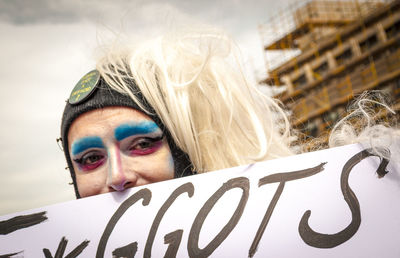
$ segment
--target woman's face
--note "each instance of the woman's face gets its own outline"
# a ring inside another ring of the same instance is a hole
[[[80,196],[84,197],[114,191],[122,191],[127,188],[174,178],[174,162],[169,147],[161,129],[155,124],[153,120],[143,113],[134,109],[126,107],[107,107],[88,112],[81,115],[72,123],[68,134],[69,150],[76,176],[76,180]]]

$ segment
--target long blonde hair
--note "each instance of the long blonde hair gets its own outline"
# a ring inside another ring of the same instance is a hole
[[[137,45],[122,48],[114,46],[97,62],[97,68],[102,76],[113,89],[128,94],[140,107],[141,104],[127,82],[134,81],[143,95],[168,129],[177,145],[188,154],[195,170],[200,173],[294,154],[289,146],[292,138],[289,123],[284,111],[275,100],[261,93],[257,87],[246,80],[239,59],[239,51],[233,41],[224,35],[208,31],[204,33],[196,33],[173,34]]]

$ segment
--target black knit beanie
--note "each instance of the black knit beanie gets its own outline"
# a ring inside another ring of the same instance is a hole
[[[174,142],[169,131],[164,125],[153,109],[148,103],[141,93],[136,85],[133,81],[128,82],[132,91],[142,104],[151,114],[144,112],[128,95],[122,94],[112,89],[99,74],[98,70],[93,70],[84,76],[77,84],[73,90],[66,104],[62,118],[61,129],[61,138],[64,152],[72,178],[75,191],[76,197],[80,198],[74,170],[68,148],[68,132],[71,125],[76,118],[82,114],[93,110],[111,106],[116,106],[129,107],[143,112],[153,120],[163,132],[169,145],[174,162],[174,177],[180,177],[193,174],[192,169],[192,165],[187,154],[182,151]]]

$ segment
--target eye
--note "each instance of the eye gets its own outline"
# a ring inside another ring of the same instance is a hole
[[[130,147],[130,150],[139,149],[144,149],[153,147],[155,143],[153,139],[145,138],[137,141],[134,145]]]
[[[105,160],[105,155],[98,151],[92,151],[83,155],[81,158],[75,159],[74,160],[79,166],[81,170],[85,171],[92,170],[98,167],[103,164]]]
[[[159,137],[153,138],[147,137],[136,139],[135,139],[129,147],[128,150],[130,154],[137,155],[144,155],[153,153],[161,147],[162,143],[163,135]]]
[[[101,155],[95,154],[91,154],[87,156],[85,156],[83,157],[82,162],[83,165],[92,165],[101,160],[104,157]]]

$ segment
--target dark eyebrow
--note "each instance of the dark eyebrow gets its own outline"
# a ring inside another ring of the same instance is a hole
[[[96,136],[87,136],[89,137],[84,137],[77,140],[72,143],[71,147],[71,151],[73,155],[79,154],[80,153],[87,149],[92,148],[104,148],[104,145],[100,137]]]
[[[147,134],[152,133],[158,130],[159,130],[159,128],[155,122],[151,121],[143,121],[145,122],[134,123],[136,122],[130,123],[122,124],[115,129],[114,134],[116,141],[120,141],[130,136],[140,134]]]

